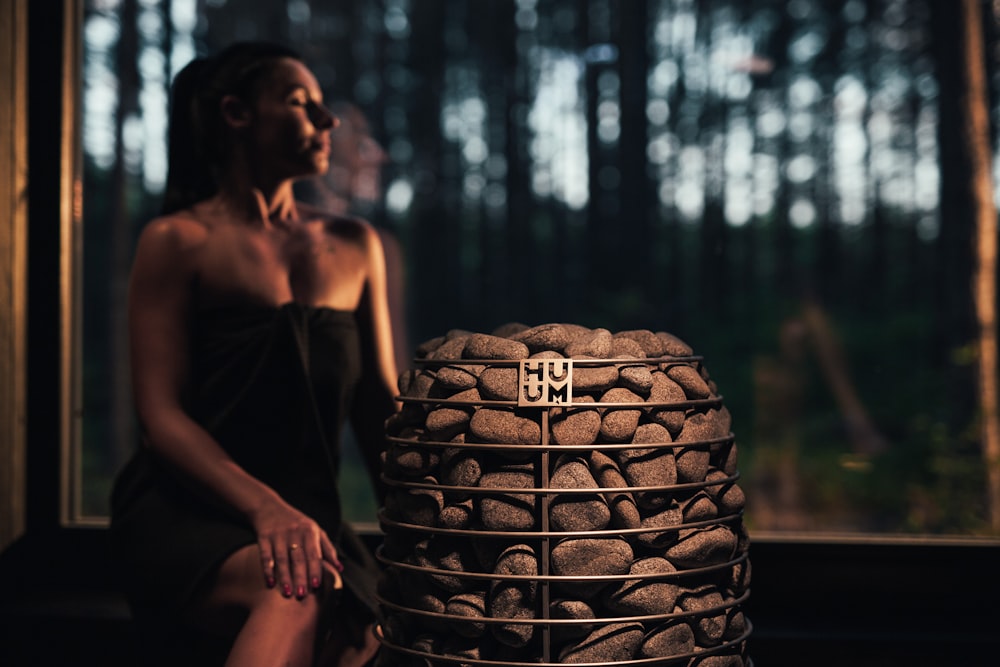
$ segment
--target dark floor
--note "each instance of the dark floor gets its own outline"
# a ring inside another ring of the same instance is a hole
[[[995,575],[1000,559],[1000,544],[951,544],[799,543],[760,541],[752,545],[753,585],[746,612],[754,626],[749,645],[755,667],[895,666],[992,667],[1000,663],[1000,615],[995,610],[1000,597],[1000,578]],[[69,554],[59,544],[16,544],[0,556],[0,664],[4,667],[97,666],[110,667],[154,664],[145,653],[149,648],[136,635],[124,601],[114,593],[103,570],[103,534],[98,530],[79,538]],[[79,568],[71,568],[52,554],[72,555]]]

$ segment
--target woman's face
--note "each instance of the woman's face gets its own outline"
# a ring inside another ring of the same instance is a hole
[[[269,173],[276,179],[293,178],[326,172],[329,164],[330,148],[330,129],[336,126],[336,120],[322,104],[322,92],[314,76],[304,64],[292,58],[282,58],[275,62],[259,83],[251,113],[250,134],[250,149],[256,162],[255,168]]]

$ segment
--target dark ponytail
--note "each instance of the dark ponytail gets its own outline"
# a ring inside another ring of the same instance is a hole
[[[256,86],[275,60],[282,58],[302,59],[298,53],[288,47],[268,42],[241,42],[232,45],[214,56],[194,59],[177,74],[172,85],[168,145],[168,173],[161,213],[168,214],[184,209],[215,194],[218,187],[217,174],[225,165],[229,146],[227,133],[221,117],[221,102],[224,96],[232,94],[250,102],[256,92]]]

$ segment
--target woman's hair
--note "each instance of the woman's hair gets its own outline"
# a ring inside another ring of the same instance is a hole
[[[276,60],[283,58],[302,59],[292,48],[269,42],[238,42],[210,57],[197,58],[186,65],[176,76],[172,85],[169,123],[168,170],[162,213],[168,214],[188,207],[216,193],[218,170],[224,165],[229,147],[221,113],[221,102],[224,96],[231,95],[250,101],[256,93],[258,84]]]

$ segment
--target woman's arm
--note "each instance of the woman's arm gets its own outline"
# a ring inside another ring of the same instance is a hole
[[[365,287],[357,312],[362,350],[362,375],[351,416],[352,426],[359,439],[361,454],[373,483],[379,504],[384,500],[384,490],[380,481],[381,465],[380,455],[385,447],[385,420],[399,408],[396,400],[398,375],[395,359],[392,326],[387,294],[385,260],[381,241],[375,229],[366,224],[364,237],[367,272]]]
[[[179,216],[154,220],[141,234],[132,270],[128,302],[128,314],[134,403],[145,434],[145,444],[185,482],[207,496],[206,502],[220,502],[248,521],[257,533],[263,572],[269,586],[279,585],[286,596],[294,593],[301,597],[309,587],[318,588],[323,576],[322,560],[339,567],[334,548],[319,525],[281,499],[275,491],[242,469],[186,411],[184,403],[188,379],[190,322],[194,309],[193,290],[197,276],[196,257],[209,232],[199,223]]]

